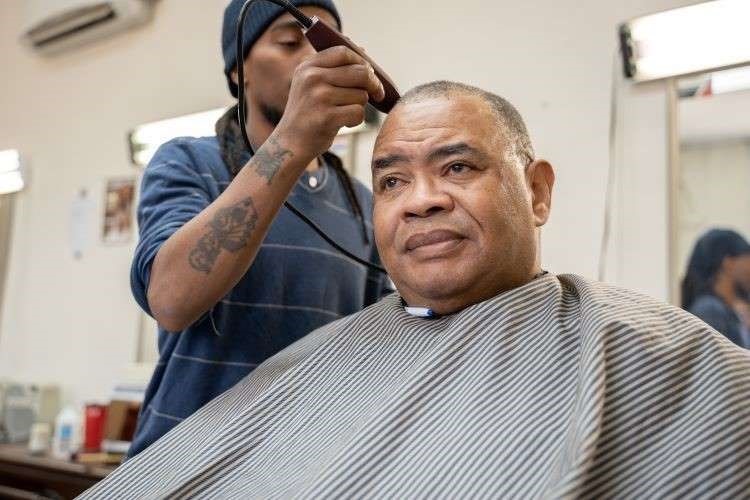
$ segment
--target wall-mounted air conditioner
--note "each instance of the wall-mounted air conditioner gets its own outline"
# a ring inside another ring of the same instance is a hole
[[[32,48],[44,54],[52,54],[108,37],[114,34],[145,23],[152,18],[154,0],[25,0],[26,12],[23,29],[22,40]]]

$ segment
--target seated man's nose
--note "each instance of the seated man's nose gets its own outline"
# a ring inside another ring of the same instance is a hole
[[[406,212],[414,216],[421,217],[427,217],[450,209],[452,205],[452,201],[449,195],[442,192],[433,190],[425,193],[425,191],[414,193],[405,208]]]
[[[419,207],[412,211],[407,211],[407,217],[428,217],[437,213],[444,211],[445,209],[444,207],[437,205],[428,206],[424,208]]]

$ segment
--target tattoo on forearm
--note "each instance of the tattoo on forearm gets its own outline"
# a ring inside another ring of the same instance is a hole
[[[209,274],[222,249],[235,253],[245,247],[257,223],[258,215],[251,197],[247,197],[234,205],[220,209],[209,224],[210,231],[200,239],[189,255],[189,263],[194,269]]]
[[[261,176],[266,178],[269,186],[272,182],[273,178],[282,165],[284,161],[287,157],[292,157],[293,153],[289,150],[282,147],[276,138],[270,137],[267,141],[264,147],[258,150],[253,157],[251,161],[257,173]]]

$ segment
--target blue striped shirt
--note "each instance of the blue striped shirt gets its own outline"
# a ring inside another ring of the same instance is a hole
[[[357,311],[390,292],[386,277],[371,271],[339,254],[293,214],[282,208],[273,223],[250,269],[236,286],[204,316],[182,332],[174,333],[159,329],[159,360],[146,393],[130,455],[137,454],[203,405],[232,386],[265,360],[320,326]],[[140,238],[131,268],[131,285],[136,301],[150,314],[146,296],[152,263],[161,245],[176,231],[212,203],[231,182],[231,175],[221,156],[216,137],[175,139],[163,145],[156,153],[144,173],[138,215]],[[373,238],[365,245],[359,221],[350,210],[344,190],[331,167],[324,166],[319,174],[320,181],[315,188],[308,187],[305,173],[290,193],[289,200],[338,242],[361,258],[379,262]],[[371,235],[372,198],[368,189],[358,181],[353,181]]]

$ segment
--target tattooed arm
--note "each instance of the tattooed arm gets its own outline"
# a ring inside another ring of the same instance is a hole
[[[190,325],[224,296],[244,275],[254,259],[272,221],[299,176],[311,159],[306,155],[296,155],[277,138],[272,135],[220,196],[204,210],[172,235],[159,250],[153,263],[147,297],[153,315],[164,328],[170,331],[179,331]]]
[[[171,236],[158,251],[151,268],[151,276],[147,292],[147,301],[153,315],[164,328],[171,331],[180,331],[195,321],[231,290],[246,272],[253,261],[272,221],[301,173],[310,162],[329,148],[339,129],[344,126],[354,126],[362,122],[368,96],[381,100],[385,93],[372,68],[356,53],[345,47],[333,47],[306,58],[295,70],[283,118],[274,130],[265,134],[258,142],[265,141],[248,164],[237,175],[221,196]],[[254,136],[251,124],[248,134]],[[256,133],[260,122],[255,121]]]

